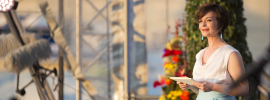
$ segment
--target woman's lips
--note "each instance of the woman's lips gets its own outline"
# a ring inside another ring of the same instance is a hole
[[[209,31],[209,29],[202,29],[202,31]]]

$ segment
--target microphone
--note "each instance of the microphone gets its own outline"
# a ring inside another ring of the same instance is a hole
[[[4,67],[10,72],[16,73],[18,74],[27,67],[31,66],[39,60],[43,60],[47,59],[52,55],[52,51],[50,45],[48,41],[44,39],[40,39],[35,42],[30,43],[23,46],[10,52],[6,55],[4,63]]]
[[[21,47],[21,45],[12,34],[4,34],[0,35],[0,49],[1,47],[0,53],[0,57],[3,57],[9,52],[20,47]],[[24,33],[22,34],[21,35],[21,36],[25,44],[27,44],[35,41],[41,38],[39,35],[32,33]]]

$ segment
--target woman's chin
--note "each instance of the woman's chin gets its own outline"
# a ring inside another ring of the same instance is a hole
[[[206,37],[210,34],[206,33],[202,33],[203,38],[204,37]]]
[[[202,35],[205,36],[209,35],[209,32],[201,32]]]

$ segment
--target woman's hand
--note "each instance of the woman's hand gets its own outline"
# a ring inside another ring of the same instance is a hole
[[[205,81],[201,82],[197,83],[199,82],[192,82],[192,84],[199,88],[201,91],[206,92],[213,91],[214,83],[209,82]]]
[[[188,84],[180,82],[177,81],[178,86],[179,85],[182,90],[186,90],[190,88],[190,86]]]

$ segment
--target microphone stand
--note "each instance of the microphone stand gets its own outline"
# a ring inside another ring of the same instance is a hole
[[[26,94],[25,93],[25,88],[30,85],[33,81],[34,82],[40,98],[41,100],[45,100],[49,99],[51,100],[55,100],[54,96],[53,95],[48,86],[48,84],[46,80],[41,77],[43,77],[39,71],[40,68],[41,70],[41,66],[39,65],[39,61],[32,65],[34,66],[29,66],[29,71],[32,77],[32,80],[24,87],[20,90],[18,89],[19,87],[19,74],[18,72],[17,79],[17,85],[16,92],[22,95]],[[19,20],[15,10],[16,10],[17,6],[18,6],[18,2],[15,2],[15,4],[11,10],[3,13],[6,19],[8,24],[11,31],[11,32],[17,41],[17,42],[21,44],[21,46],[24,46],[25,44],[20,34],[23,34],[24,32],[24,30]],[[54,72],[56,75],[56,69],[53,69],[55,70],[50,72]],[[48,99],[47,97],[48,95]]]

